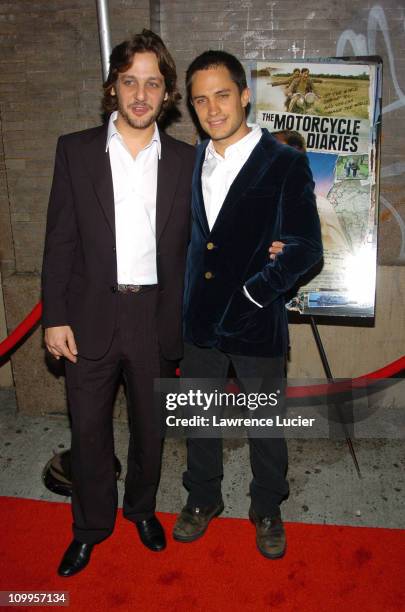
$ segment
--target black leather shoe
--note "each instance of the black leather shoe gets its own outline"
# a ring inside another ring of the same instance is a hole
[[[150,519],[134,522],[138,531],[141,540],[144,545],[151,550],[157,552],[164,550],[166,547],[166,540],[163,528],[156,516],[154,514]]]
[[[94,546],[93,544],[82,543],[76,540],[73,540],[65,552],[58,569],[59,576],[68,577],[75,575],[86,567],[90,559],[91,553]]]

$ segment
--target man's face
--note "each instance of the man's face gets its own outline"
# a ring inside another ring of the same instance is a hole
[[[309,72],[308,71],[304,71],[303,73],[302,71],[302,78],[305,80],[307,80],[309,76]]]
[[[125,72],[119,73],[112,93],[117,96],[119,114],[128,125],[136,129],[145,129],[152,125],[160,113],[163,102],[168,96],[165,90],[164,78],[159,69],[157,57],[153,52],[135,53],[131,66]]]
[[[247,127],[245,113],[245,109],[249,101],[249,92],[247,88],[240,93],[237,84],[232,80],[228,69],[222,65],[197,71],[192,78],[191,91],[192,102],[201,126],[214,142],[218,142],[225,147],[238,141],[246,134]]]

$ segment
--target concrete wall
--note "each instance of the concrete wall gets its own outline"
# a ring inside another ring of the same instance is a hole
[[[158,29],[175,57],[181,83],[187,65],[196,54],[208,48],[223,48],[238,55],[241,60],[322,57],[327,56],[380,54],[385,61],[382,186],[379,261],[380,261],[376,325],[374,329],[330,326],[321,326],[321,332],[335,376],[352,376],[381,366],[404,353],[404,318],[401,311],[405,281],[403,264],[405,260],[405,136],[399,127],[405,120],[405,62],[403,58],[405,11],[399,0],[384,0],[375,5],[365,0],[321,3],[313,0],[251,1],[229,0],[225,2],[203,1],[109,0],[113,44],[151,24]],[[59,134],[96,125],[99,121],[101,72],[95,0],[16,0],[0,3],[0,258],[8,329],[13,329],[39,299],[39,281],[46,213],[56,140]],[[13,355],[12,363],[20,410],[31,412],[65,411],[62,375],[56,376],[50,373],[44,359],[40,329]],[[322,369],[307,325],[292,325],[293,352],[290,371],[293,376],[320,376]],[[190,142],[194,141],[194,129],[185,110],[182,122],[171,128],[170,133]]]

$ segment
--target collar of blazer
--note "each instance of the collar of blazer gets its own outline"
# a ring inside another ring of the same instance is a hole
[[[91,177],[98,200],[104,212],[108,224],[115,238],[115,218],[113,185],[109,154],[105,151],[107,135],[108,123],[91,131],[83,149],[86,166]],[[172,208],[177,185],[181,171],[181,160],[176,149],[176,141],[160,131],[160,135],[162,147],[161,156],[158,165],[156,216],[156,241],[160,239]]]
[[[281,148],[280,143],[269,133],[267,129],[262,129],[262,137],[252,152],[248,159],[230,187],[211,232],[215,227],[226,215],[229,208],[234,206],[244,195],[248,189],[253,187],[260,182],[261,178],[271,165],[275,159]],[[197,154],[193,180],[193,208],[196,215],[206,234],[210,234],[209,228],[206,216],[202,190],[202,180],[201,182],[202,168],[205,157],[205,150],[209,141],[207,140],[200,144],[197,149]]]

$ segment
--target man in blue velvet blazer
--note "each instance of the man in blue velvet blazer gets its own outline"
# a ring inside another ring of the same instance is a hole
[[[185,356],[180,370],[184,378],[226,378],[231,362],[239,379],[257,377],[279,379],[285,377],[286,356],[289,345],[285,295],[322,256],[321,232],[313,188],[314,184],[306,155],[280,143],[267,131],[246,124],[246,110],[250,95],[242,65],[234,56],[222,51],[207,51],[191,63],[186,76],[189,98],[202,128],[212,139],[199,145],[193,179],[192,236],[188,252],[184,306]],[[284,438],[251,438],[249,442],[253,479],[250,487],[251,503],[249,515],[256,528],[256,539],[259,550],[267,558],[280,558],[285,552],[285,535],[280,514],[280,504],[288,493],[286,444]],[[222,440],[209,438],[188,439],[188,459],[183,481],[189,493],[188,500],[176,522],[173,536],[180,542],[190,542],[203,535],[211,519],[221,513],[224,507],[221,494],[222,464]],[[286,245],[272,262],[268,256],[268,245],[279,239]]]

